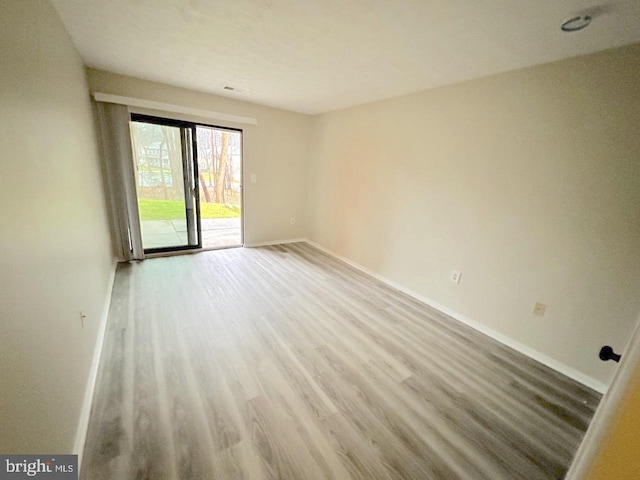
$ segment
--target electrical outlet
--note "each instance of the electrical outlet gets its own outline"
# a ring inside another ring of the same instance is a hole
[[[546,305],[538,302],[538,303],[535,304],[533,311],[534,314],[538,316],[544,316],[546,309]]]
[[[257,175],[255,174],[251,174],[251,183],[257,183]]]
[[[290,224],[294,224],[296,223],[296,219],[295,217],[291,217],[290,220]]]
[[[81,325],[83,329],[85,325],[85,321],[87,317],[85,313],[81,311],[79,313],[80,315]]]
[[[459,284],[461,280],[461,272],[454,270],[452,270],[450,276],[450,281],[454,283]]]

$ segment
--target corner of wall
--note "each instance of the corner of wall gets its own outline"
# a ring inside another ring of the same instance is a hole
[[[307,238],[306,242],[320,250],[369,275],[383,282],[393,288],[414,298],[419,301],[432,307],[455,320],[459,321],[491,338],[516,351],[602,394],[606,393],[608,385],[544,354],[486,326],[481,323],[455,311],[436,301],[426,296],[414,291],[355,262]]]

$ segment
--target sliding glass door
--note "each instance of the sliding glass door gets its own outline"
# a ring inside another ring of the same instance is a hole
[[[208,249],[242,246],[242,132],[238,130],[201,125],[196,125],[198,169],[198,184],[200,191],[202,238],[203,248]]]
[[[134,168],[142,241],[145,253],[149,253],[198,248],[202,247],[197,177],[197,152],[195,146],[195,126],[189,123],[166,119],[132,114],[130,123],[134,164]]]

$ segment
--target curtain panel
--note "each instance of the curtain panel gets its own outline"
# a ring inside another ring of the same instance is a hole
[[[138,208],[130,128],[129,126],[130,116],[128,106],[102,102],[96,102],[102,157],[106,180],[106,187],[112,226],[114,230],[115,252],[120,261],[140,260],[144,259]]]

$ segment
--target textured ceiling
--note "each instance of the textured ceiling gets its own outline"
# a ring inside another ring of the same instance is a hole
[[[141,78],[305,113],[318,113],[610,48],[640,42],[640,0],[618,0],[598,7],[586,0],[246,0],[54,0],[54,4],[87,65],[93,67]],[[593,13],[594,19],[590,27],[578,33],[562,33],[559,27],[562,19],[585,11]],[[223,90],[224,85],[236,87],[234,93]]]

